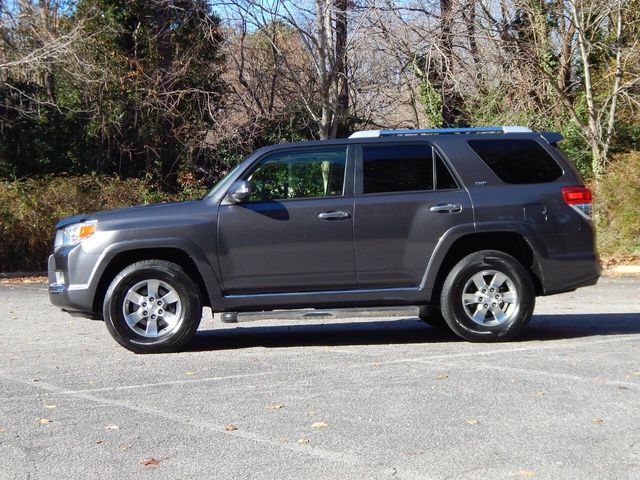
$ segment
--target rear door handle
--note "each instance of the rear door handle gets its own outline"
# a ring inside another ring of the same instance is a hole
[[[429,211],[433,213],[461,213],[463,208],[461,204],[453,204],[450,203],[446,204],[440,204],[434,205],[429,208]]]
[[[322,212],[317,215],[318,219],[323,220],[338,220],[347,219],[351,217],[350,212],[340,211],[331,211],[327,212]]]

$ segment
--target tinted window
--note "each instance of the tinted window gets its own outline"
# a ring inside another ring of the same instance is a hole
[[[373,145],[363,147],[363,181],[364,185],[363,192],[366,194],[375,193],[426,190],[433,190],[433,162],[431,145]]]
[[[457,189],[458,187],[457,183],[439,155],[436,155],[436,186],[437,190]]]
[[[252,182],[252,190],[250,201],[261,201],[334,196],[342,196],[344,183],[346,156],[346,147],[335,147],[331,148],[278,153],[270,156],[263,160],[247,179]]]
[[[564,173],[553,158],[536,142],[532,140],[505,140],[480,140],[468,141],[469,145],[502,181],[513,184],[525,184],[550,182],[556,180]]]

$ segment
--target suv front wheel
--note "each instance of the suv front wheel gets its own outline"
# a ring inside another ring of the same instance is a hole
[[[459,336],[469,341],[478,342],[486,342],[510,340],[519,335],[527,325],[533,313],[535,302],[535,289],[530,275],[518,260],[502,251],[484,250],[467,255],[455,265],[445,280],[441,295],[441,310],[444,318],[451,329]]]
[[[116,276],[107,291],[104,302],[103,313],[108,331],[119,344],[136,353],[158,353],[178,350],[187,344],[196,332],[202,316],[202,304],[198,287],[190,277],[179,265],[163,260],[146,260],[129,265]]]

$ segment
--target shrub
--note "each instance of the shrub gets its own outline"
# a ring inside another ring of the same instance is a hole
[[[638,209],[640,205],[640,150],[616,156],[605,174],[595,187],[596,222],[598,231],[598,242],[601,253],[605,255],[640,255],[640,213]]]
[[[121,179],[113,177],[86,175],[75,177],[52,177],[0,182],[0,233],[2,240],[2,246],[0,250],[0,271],[40,271],[46,269],[46,260],[51,248],[55,224],[61,218],[75,214],[170,200],[167,195],[155,191],[147,186],[144,181],[137,179]]]

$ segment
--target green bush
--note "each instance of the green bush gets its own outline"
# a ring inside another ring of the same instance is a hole
[[[71,177],[49,177],[10,181],[0,181],[0,233],[2,240],[0,251],[0,271],[40,271],[46,269],[46,260],[51,248],[55,224],[60,218],[84,212],[90,212],[150,203],[198,198],[205,193],[207,188],[187,173],[180,177],[181,192],[174,196],[170,196],[151,187],[142,180],[90,175]],[[640,179],[640,151],[618,155],[610,165],[606,175],[594,187],[599,249],[603,255],[640,255]]]
[[[0,271],[40,271],[46,269],[46,260],[51,248],[55,224],[61,218],[74,214],[173,200],[165,194],[159,193],[148,187],[143,180],[135,179],[122,179],[111,177],[86,175],[75,177],[52,177],[0,182],[0,233],[2,240],[0,251]]]
[[[600,251],[604,256],[633,255],[640,255],[640,214],[639,210],[640,202],[640,150],[619,155],[613,160],[602,179],[595,185],[595,193],[596,221],[598,233],[598,242]]]

